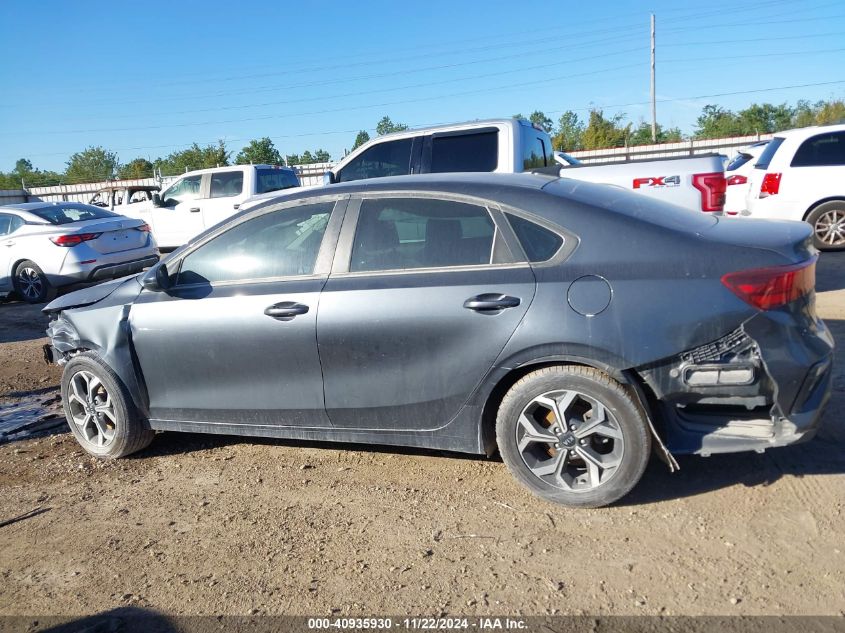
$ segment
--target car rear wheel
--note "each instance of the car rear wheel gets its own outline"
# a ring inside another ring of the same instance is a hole
[[[515,383],[505,396],[499,409],[497,423],[497,441],[503,460],[513,475],[533,493],[551,502],[574,507],[601,507],[619,500],[635,486],[645,470],[650,453],[651,439],[645,414],[624,387],[604,373],[592,368],[577,366],[553,366],[534,371]]]
[[[41,269],[33,262],[29,260],[25,260],[19,264],[15,269],[13,281],[14,288],[17,294],[25,301],[32,304],[42,303],[54,297],[56,292]]]
[[[820,250],[840,250],[845,248],[845,201],[836,200],[821,204],[810,212],[806,220],[813,228],[814,246]]]
[[[154,436],[136,409],[125,387],[115,373],[94,352],[86,352],[72,358],[64,368],[61,383],[62,403],[67,420],[73,434],[84,450],[98,458],[120,458],[140,450],[149,445]]]

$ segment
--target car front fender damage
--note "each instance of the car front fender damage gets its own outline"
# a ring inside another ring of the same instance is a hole
[[[146,414],[146,391],[142,382],[139,378],[140,374],[131,341],[131,333],[128,321],[131,306],[126,304],[119,304],[111,306],[88,310],[83,307],[51,313],[51,320],[46,332],[52,343],[44,346],[45,361],[63,365],[76,354],[88,351],[96,352],[118,376],[126,387],[138,409]]]
[[[673,453],[705,455],[752,450],[761,452],[768,448],[790,444],[811,438],[815,433],[823,407],[829,395],[833,341],[822,322],[815,320],[813,328],[785,327],[789,320],[768,314],[755,316],[724,337],[671,358],[635,369],[644,384],[668,449]]]

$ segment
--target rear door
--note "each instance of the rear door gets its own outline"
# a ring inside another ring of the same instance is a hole
[[[241,202],[248,197],[248,188],[251,183],[245,182],[246,174],[242,169],[215,171],[207,175],[209,179],[209,187],[207,196],[201,202],[204,229],[208,228],[235,214],[238,210]]]
[[[504,133],[496,127],[436,133],[425,137],[421,161],[421,173],[478,172],[495,172],[500,164],[500,134]]]
[[[326,196],[259,210],[189,250],[181,260],[166,263],[176,284],[166,292],[143,291],[133,304],[130,319],[133,341],[148,393],[150,414],[154,420],[253,426],[330,426],[324,408],[323,385],[316,339],[316,322],[320,293],[327,278],[346,200],[337,196]]]
[[[322,294],[317,323],[317,337],[322,367],[327,411],[334,426],[347,428],[424,430],[438,428],[450,422],[489,369],[523,317],[534,296],[535,282],[531,269],[512,254],[518,252],[508,229],[493,219],[502,215],[482,202],[467,199],[392,194],[367,196],[350,202],[332,272]]]
[[[19,216],[11,214],[0,213],[0,290],[6,291],[12,289],[12,275],[11,266],[16,254],[23,251],[20,247],[16,248],[16,241],[13,234],[17,229],[23,226],[23,221]]]

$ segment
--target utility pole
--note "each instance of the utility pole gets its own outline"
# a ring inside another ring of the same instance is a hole
[[[652,138],[653,144],[657,142],[656,100],[655,79],[655,15],[651,13],[651,82],[650,80],[651,94],[652,124]]]

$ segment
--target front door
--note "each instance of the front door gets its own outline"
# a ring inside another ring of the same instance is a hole
[[[183,176],[161,194],[161,206],[152,208],[149,213],[152,230],[159,247],[172,248],[180,246],[199,233],[204,229],[201,194],[202,188],[202,175]]]
[[[352,211],[347,219],[341,243],[349,244],[345,263],[339,247],[334,270],[323,291],[317,325],[317,336],[324,379],[327,412],[334,426],[352,428],[422,430],[439,428],[447,424],[457,413],[491,367],[526,312],[535,292],[534,275],[526,263],[515,263],[487,208],[478,204],[452,200],[400,197],[365,198],[361,203],[356,229]]]
[[[330,222],[340,222],[338,215],[332,219],[335,200],[296,205],[273,211],[260,211],[188,252],[179,262],[166,262],[176,284],[166,292],[143,291],[132,307],[130,318],[133,340],[148,392],[150,415],[155,420],[263,426],[329,426],[324,406],[322,377],[316,342],[316,322],[320,293],[326,279],[328,265],[318,266],[327,256],[318,256]],[[333,243],[322,247],[334,249]]]

